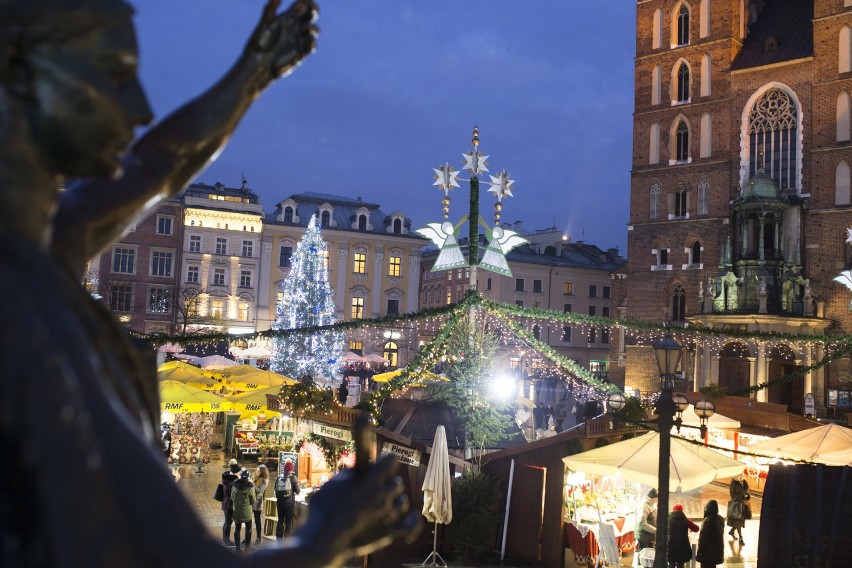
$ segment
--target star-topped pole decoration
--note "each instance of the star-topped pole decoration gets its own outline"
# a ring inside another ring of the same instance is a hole
[[[460,187],[458,181],[459,172],[447,163],[434,170],[435,174],[435,182],[432,184],[437,186],[448,196],[451,189],[455,187]]]
[[[465,161],[463,168],[467,170],[471,175],[477,177],[483,173],[489,171],[486,166],[489,156],[485,155],[478,151],[479,139],[478,127],[475,126],[474,129],[472,143],[474,149],[462,154]]]
[[[502,201],[503,197],[513,197],[512,190],[512,185],[514,184],[514,180],[510,179],[509,174],[504,170],[497,176],[489,176],[491,180],[490,185],[489,192],[493,193],[498,201]]]

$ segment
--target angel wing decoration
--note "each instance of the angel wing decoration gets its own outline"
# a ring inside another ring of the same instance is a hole
[[[852,291],[852,270],[847,270],[842,272],[837,276],[833,278],[834,281],[840,283]],[[849,310],[852,310],[852,299],[850,299]]]
[[[482,268],[507,276],[511,277],[512,274],[507,262],[505,255],[513,249],[524,244],[528,244],[530,242],[514,231],[497,226],[491,231],[491,238],[482,259],[479,264]]]
[[[430,272],[432,272],[469,266],[458,243],[454,233],[454,227],[450,222],[446,221],[443,223],[429,223],[425,226],[414,231],[417,234],[432,241],[438,248],[440,252]]]

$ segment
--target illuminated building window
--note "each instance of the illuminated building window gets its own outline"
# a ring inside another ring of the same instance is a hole
[[[366,274],[366,253],[355,253],[354,258],[353,272],[357,274]]]
[[[388,276],[393,277],[400,277],[401,273],[401,257],[399,256],[393,255],[389,257],[389,269]]]
[[[365,303],[364,298],[358,297],[353,297],[351,305],[351,319],[360,319],[364,317],[364,309]]]

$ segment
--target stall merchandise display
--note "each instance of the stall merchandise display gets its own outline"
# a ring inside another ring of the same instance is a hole
[[[293,432],[282,432],[263,430],[236,430],[234,436],[235,443],[239,452],[244,455],[260,455],[264,456],[273,455],[277,455],[277,451],[288,451],[293,448],[294,440]]]
[[[175,415],[172,438],[172,442],[168,459],[168,463],[175,465],[185,464],[210,463],[210,444],[213,428],[213,415],[208,413],[185,413]]]

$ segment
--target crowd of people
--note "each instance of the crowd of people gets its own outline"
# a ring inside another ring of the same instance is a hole
[[[741,533],[746,520],[751,518],[749,485],[740,475],[730,481],[729,487],[730,497],[725,518],[720,515],[718,502],[714,499],[708,500],[704,507],[701,527],[687,517],[682,504],[674,504],[668,516],[668,531],[667,556],[669,568],[685,568],[693,558],[693,551],[689,536],[689,532],[699,532],[695,559],[701,568],[713,568],[724,562],[724,537],[726,522],[731,528],[728,533],[731,539],[738,540],[740,545],[745,544]],[[638,566],[639,552],[644,549],[653,548],[656,540],[657,509],[658,491],[652,488],[646,495],[635,516],[634,535],[637,542],[634,566]]]
[[[254,476],[235,459],[231,459],[228,464],[228,469],[222,474],[220,488],[213,497],[221,502],[221,509],[224,515],[224,521],[222,527],[222,544],[227,547],[233,547],[238,552],[249,551],[252,541],[253,520],[256,532],[255,546],[261,544],[263,503],[270,484],[270,474],[266,464],[259,464],[255,472]],[[276,498],[277,518],[275,534],[277,540],[281,540],[292,533],[293,529],[295,509],[295,497],[300,491],[300,486],[293,461],[288,458],[282,466],[282,472],[272,483],[272,490]]]

